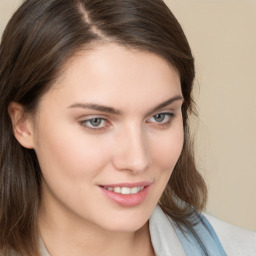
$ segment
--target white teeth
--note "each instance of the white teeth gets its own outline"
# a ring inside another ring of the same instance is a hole
[[[125,187],[106,187],[104,188],[110,191],[115,191],[113,192],[123,194],[125,195],[132,194],[136,194],[145,188],[142,186],[140,187],[135,187],[131,188]]]
[[[131,194],[135,194],[139,192],[140,191],[138,187],[131,188],[131,192],[130,190]]]
[[[121,193],[121,188],[119,187],[115,187],[114,190],[115,193]]]
[[[126,194],[124,195],[131,194],[131,189],[126,187],[122,187],[121,190],[121,194]]]

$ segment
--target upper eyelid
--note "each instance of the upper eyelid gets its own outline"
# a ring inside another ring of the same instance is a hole
[[[90,114],[88,115],[83,115],[78,117],[77,119],[83,121],[88,121],[94,119],[102,119],[107,121],[107,120],[110,118],[104,115],[98,114]]]
[[[149,118],[153,117],[159,114],[169,114],[173,116],[174,114],[175,116],[175,111],[173,110],[161,110],[163,111],[158,111],[150,115]]]
[[[166,114],[171,113],[171,114],[175,112],[175,110],[171,109],[173,110],[168,109],[170,110],[163,110],[157,111],[150,116],[153,116],[159,114]]]
[[[91,114],[93,115],[88,115],[80,117],[81,121],[88,121],[94,119],[101,119],[107,121],[110,119],[110,118],[104,115],[96,114]],[[161,111],[157,111],[154,113],[153,113],[148,117],[146,118],[149,118],[159,114],[170,114],[174,115],[174,112],[176,111],[168,110],[163,110]]]
[[[93,119],[97,119],[95,118],[101,119],[107,122],[110,122],[109,118],[110,119],[111,119],[110,117],[103,114],[104,115],[98,114],[90,114],[92,115],[88,115],[80,117],[78,118],[82,121],[80,122],[84,121],[83,122],[92,120]],[[175,111],[173,110],[160,110],[153,113],[149,116],[144,119],[147,119],[153,117],[156,115],[161,114],[168,114],[175,115]]]
[[[81,119],[80,123],[81,121],[81,123],[85,123],[90,121],[94,119],[100,119],[104,122],[109,123],[109,120],[105,118],[96,116],[94,117]]]
[[[160,115],[163,114],[168,115],[166,116],[171,118],[175,116],[176,115],[172,112],[160,112],[158,113],[157,113],[153,115],[148,119],[150,119],[156,116],[156,115]]]
[[[182,106],[183,105],[178,102],[180,101],[176,101],[168,105],[161,108],[157,109],[154,111],[148,114],[150,115],[154,115],[155,113],[170,112],[174,112],[180,110]]]

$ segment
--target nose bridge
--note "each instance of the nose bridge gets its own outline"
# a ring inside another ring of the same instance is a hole
[[[131,171],[135,173],[142,172],[146,170],[150,162],[149,150],[147,146],[147,139],[146,135],[143,130],[143,126],[132,124],[121,130],[117,140],[117,148],[114,160],[115,167],[120,170],[127,170]]]

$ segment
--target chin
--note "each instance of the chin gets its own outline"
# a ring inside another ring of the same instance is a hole
[[[148,221],[150,216],[150,214],[143,213],[139,212],[136,213],[138,214],[121,214],[109,216],[102,224],[102,226],[105,226],[105,229],[115,232],[135,232],[142,228]]]
[[[135,232],[139,230],[146,224],[148,220],[147,220],[143,222],[134,222],[128,221],[130,222],[116,224],[108,228],[108,230],[115,232]]]

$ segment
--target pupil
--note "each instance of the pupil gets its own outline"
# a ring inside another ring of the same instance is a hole
[[[96,118],[91,120],[91,124],[94,126],[99,126],[101,122],[101,120],[102,119]]]
[[[165,117],[165,115],[163,114],[158,114],[155,116],[155,120],[159,122],[163,121]]]

